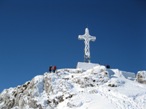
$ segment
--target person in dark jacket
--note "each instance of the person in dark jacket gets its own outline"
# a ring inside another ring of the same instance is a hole
[[[105,65],[107,69],[110,69],[110,65]]]
[[[53,71],[52,70],[52,66],[49,67],[49,72]]]

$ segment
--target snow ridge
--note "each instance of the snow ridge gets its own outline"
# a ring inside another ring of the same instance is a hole
[[[123,74],[123,71],[111,69],[107,69],[105,66],[97,65],[92,68],[85,70],[77,68],[78,69],[60,69],[55,73],[49,73],[47,72],[43,74],[45,75],[39,75],[35,77],[30,81],[29,81],[22,85],[18,86],[14,88],[5,89],[0,95],[0,109],[108,109],[122,109],[146,109],[146,85],[138,83],[138,82],[131,80],[127,79]]]

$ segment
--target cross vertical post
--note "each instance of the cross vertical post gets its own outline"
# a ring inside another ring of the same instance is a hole
[[[83,35],[79,35],[78,38],[80,40],[84,40],[85,45],[84,52],[84,61],[88,63],[90,63],[90,46],[89,42],[91,41],[95,41],[96,39],[96,37],[95,36],[91,36],[89,33],[89,29],[87,27],[85,30],[85,34]]]

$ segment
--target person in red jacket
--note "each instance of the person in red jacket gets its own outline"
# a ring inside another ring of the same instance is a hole
[[[54,66],[52,68],[53,73],[55,73],[57,68],[58,67]]]

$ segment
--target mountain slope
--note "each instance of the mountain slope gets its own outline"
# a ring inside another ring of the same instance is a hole
[[[146,109],[146,86],[142,84],[137,83],[137,82],[126,79],[122,74],[122,71],[118,70],[111,70],[99,65],[91,69],[85,71],[81,69],[61,69],[57,70],[57,73],[44,73],[44,75],[39,75],[35,77],[31,80],[20,86],[14,87],[16,88],[5,89],[0,95],[0,109],[72,109],[108,109]]]

